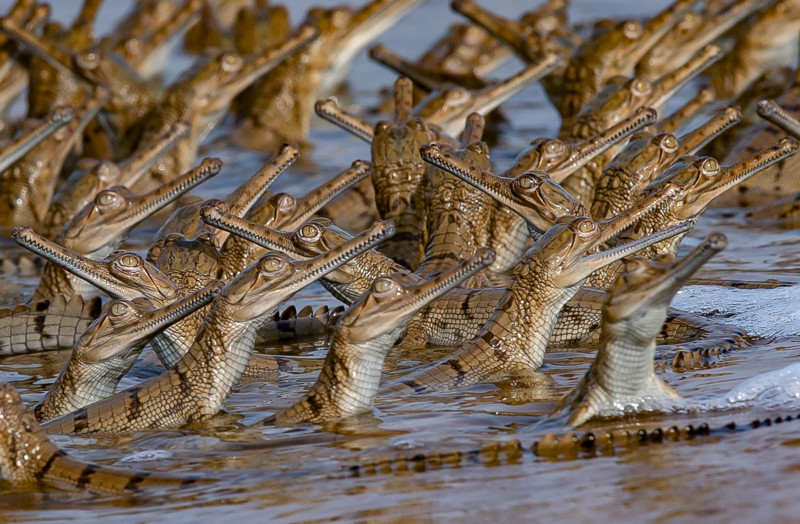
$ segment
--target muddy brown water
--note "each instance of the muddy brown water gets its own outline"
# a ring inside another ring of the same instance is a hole
[[[212,482],[188,491],[176,490],[126,497],[100,497],[59,492],[33,493],[5,488],[0,492],[0,521],[54,521],[101,519],[108,521],[185,522],[202,520],[281,521],[487,520],[501,518],[583,521],[606,520],[796,520],[797,483],[800,479],[799,424],[792,423],[716,438],[646,446],[606,457],[569,461],[552,461],[527,454],[510,463],[461,465],[416,473],[400,472],[352,477],[347,468],[370,457],[471,449],[497,439],[518,438],[528,446],[538,435],[522,430],[546,414],[589,366],[593,354],[581,351],[548,354],[541,375],[443,393],[378,398],[376,413],[328,427],[268,428],[259,423],[270,414],[291,404],[312,384],[326,352],[323,345],[293,349],[300,366],[269,381],[243,384],[232,394],[227,411],[200,427],[91,438],[56,436],[54,441],[78,458],[99,463],[177,474],[201,474]],[[683,372],[667,371],[660,375],[682,395],[698,399],[719,395],[748,378],[792,364],[800,354],[800,324],[794,318],[798,298],[785,290],[764,290],[731,298],[734,291],[707,287],[678,297],[682,307],[703,311],[742,325],[763,336],[751,347],[735,352],[701,369]],[[704,217],[685,243],[691,246],[711,230],[727,233],[731,246],[707,265],[700,276],[720,278],[800,280],[800,233],[716,211]],[[304,162],[282,177],[277,188],[299,194],[369,154],[368,146],[327,124],[316,120],[311,137],[315,148],[303,152]],[[505,167],[519,149],[536,136],[554,136],[559,122],[538,87],[531,87],[502,106],[507,119],[491,155],[496,166]],[[379,40],[409,57],[415,56],[454,19],[443,1],[425,3]],[[12,357],[0,361],[0,379],[13,383],[28,404],[37,402],[67,357],[67,352]],[[208,197],[226,190],[256,170],[263,155],[212,145],[203,153],[222,157],[226,164],[223,173],[199,191]],[[351,71],[345,102],[368,107],[377,101],[377,90],[390,84],[394,77],[361,55]],[[574,19],[587,22],[602,16],[635,16],[654,12],[662,2],[583,2],[573,5]],[[392,354],[385,371],[393,377],[447,354],[446,349],[428,352]],[[704,416],[715,425],[774,414],[800,413],[800,403],[786,402],[774,412],[762,406],[749,410]],[[35,282],[4,278],[2,300],[6,305],[25,299]],[[696,421],[698,416],[645,417],[625,424],[642,427]],[[122,383],[125,388],[159,371],[146,357]],[[315,285],[298,296],[295,303],[335,303]],[[131,237],[130,248],[143,249],[158,224],[146,224]],[[107,2],[101,14],[106,28],[127,2]],[[63,20],[74,12],[76,1],[56,2],[55,16]],[[511,0],[493,3],[493,8],[510,16],[524,9]],[[224,144],[226,125],[209,139],[209,144]],[[512,60],[495,75],[508,74],[520,65]],[[292,6],[295,21],[306,6],[305,2]],[[176,52],[175,63],[189,63]],[[4,251],[15,249],[4,241]]]

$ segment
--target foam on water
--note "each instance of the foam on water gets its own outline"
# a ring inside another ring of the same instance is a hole
[[[787,306],[800,302],[800,286],[783,287],[774,289],[742,289],[718,286],[689,286],[682,289],[676,296],[671,305],[676,308],[715,317],[727,323],[741,327],[751,335],[768,337],[800,335],[800,310]]]

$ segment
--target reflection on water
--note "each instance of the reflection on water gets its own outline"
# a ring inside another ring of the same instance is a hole
[[[716,519],[791,519],[800,462],[794,423],[718,438],[645,446],[610,457],[564,462],[534,458],[529,452],[515,462],[431,469],[423,474],[402,473],[351,478],[346,467],[368,457],[474,448],[492,440],[517,436],[528,446],[536,435],[517,431],[550,411],[559,395],[568,390],[590,365],[591,354],[570,352],[548,355],[542,376],[414,397],[379,397],[377,413],[330,427],[266,428],[259,424],[266,416],[292,403],[311,385],[324,357],[324,349],[311,347],[300,352],[298,368],[266,381],[241,385],[232,396],[228,411],[203,426],[173,431],[87,438],[55,437],[56,443],[83,460],[179,474],[200,474],[214,480],[209,486],[133,497],[86,498],[79,494],[35,494],[5,490],[0,495],[1,517],[11,520],[48,520],[95,518],[144,521],[222,519],[234,513],[245,521],[274,519],[307,521],[425,518],[488,520],[503,516],[592,520],[601,514],[607,519],[680,519],[700,515]],[[683,396],[701,400],[721,395],[744,380],[792,364],[800,353],[799,330],[780,330],[783,313],[795,314],[785,290],[752,292],[775,319],[775,329],[752,330],[769,335],[750,348],[731,354],[701,370],[662,373],[662,377]],[[798,281],[798,232],[750,224],[718,214],[704,218],[686,242],[687,249],[713,229],[727,233],[731,247],[711,261],[700,276]],[[298,194],[369,154],[368,146],[327,124],[315,120],[312,138],[315,149],[303,153],[307,163],[281,178],[277,188]],[[507,102],[501,144],[492,149],[494,163],[505,166],[519,148],[538,134],[553,136],[558,128],[554,113],[536,87]],[[406,56],[414,56],[441,33],[441,21],[453,19],[444,1],[430,1],[380,39]],[[28,404],[38,400],[65,360],[66,353],[7,358],[0,362],[0,379],[14,382]],[[201,190],[209,196],[236,184],[257,168],[263,156],[216,147],[206,151],[226,160],[224,172]],[[367,107],[377,101],[376,91],[394,78],[361,55],[351,75],[349,100]],[[720,307],[705,307],[685,296],[679,299],[684,306],[747,322],[754,309],[751,300],[730,301],[729,289],[704,288],[703,299]],[[624,1],[597,3],[584,0],[573,7],[577,19],[590,20],[602,15],[632,15],[655,12],[657,3]],[[444,352],[406,353],[389,356],[386,371],[408,370],[441,357]],[[23,298],[34,283],[24,280],[4,283],[6,305]],[[125,387],[158,371],[148,358],[137,364]],[[142,250],[155,227],[151,224],[134,234],[129,245]],[[332,302],[318,286],[300,296],[307,303]],[[752,412],[712,416],[714,424],[757,417]],[[492,8],[511,15],[523,9],[515,1],[492,3]],[[640,424],[684,422],[697,417],[643,419]],[[109,21],[117,14],[120,2],[107,2],[102,15]],[[65,17],[77,2],[56,2],[56,16]],[[295,3],[292,8],[296,19],[306,3]],[[498,76],[519,66],[512,61]],[[224,137],[225,128],[211,139]]]

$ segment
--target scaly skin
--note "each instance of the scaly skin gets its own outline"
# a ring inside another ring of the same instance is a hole
[[[54,192],[58,175],[66,158],[73,146],[81,135],[83,129],[107,99],[107,92],[103,89],[98,89],[91,98],[74,110],[74,118],[57,132],[42,141],[11,166],[0,174],[0,204],[5,211],[0,216],[0,224],[6,227],[17,224],[23,224],[40,227],[45,218],[48,206]]]
[[[371,284],[371,289],[347,310],[337,322],[327,357],[317,380],[303,398],[285,410],[276,414],[274,420],[276,425],[285,426],[308,422],[319,423],[371,411],[378,391],[384,359],[417,311],[434,299],[452,289],[465,279],[492,263],[493,257],[491,250],[481,248],[472,257],[428,280],[421,282],[406,273],[400,273],[377,279]]]
[[[429,130],[424,120],[414,117],[412,113],[413,92],[411,80],[401,77],[395,83],[395,119],[391,122],[383,121],[376,124],[372,144],[373,181],[376,206],[381,218],[394,220],[397,231],[395,237],[384,245],[381,251],[410,270],[416,269],[422,259],[427,241],[427,200],[428,182],[425,165],[419,157],[419,148],[435,139],[434,133]]]
[[[17,58],[18,46],[4,35],[0,35],[0,86],[0,110],[5,111],[11,103],[28,85],[29,75],[21,60]],[[30,0],[18,0],[3,18],[11,20],[26,27],[32,31],[37,31],[49,16],[50,12],[50,6],[46,4],[35,4]]]
[[[145,195],[136,195],[123,186],[118,186],[102,191],[64,226],[54,240],[59,244],[70,249],[79,250],[88,256],[102,257],[118,246],[125,238],[130,229],[157,210],[162,208],[193,187],[213,176],[218,172],[218,161],[211,160]],[[85,293],[89,292],[85,287],[81,287],[59,267],[50,265],[45,267],[40,283],[33,295],[33,300],[47,298],[58,293]]]
[[[112,297],[129,300],[144,296],[161,308],[189,294],[173,282],[157,267],[145,261],[138,253],[115,251],[103,260],[92,260],[33,233],[30,229],[19,228],[14,230],[13,236],[20,244],[96,287]],[[87,303],[96,304],[94,308],[83,307],[83,298],[77,296],[70,299],[71,309],[65,312],[63,305],[57,307],[45,302],[35,304],[32,310],[22,305],[13,310],[0,310],[0,329],[0,333],[10,321],[18,325],[25,322],[48,326],[55,325],[59,314],[65,317],[58,347],[71,347],[67,340],[72,337],[72,346],[89,323],[99,316],[99,297]],[[321,308],[315,312],[304,309],[298,314],[292,306],[262,326],[258,334],[267,341],[303,338],[325,332],[327,325],[339,312]],[[169,326],[151,340],[154,350],[164,366],[171,369],[189,349],[203,323],[203,315],[194,314]],[[185,281],[190,281],[196,268],[191,264],[203,254],[197,249],[181,250],[182,243],[176,239],[163,251],[165,268]],[[267,355],[255,355],[248,372],[251,376],[279,370],[284,362],[279,358]],[[31,347],[18,348],[15,352],[39,351],[38,338],[30,337]],[[69,321],[69,314],[79,314],[80,322]],[[37,318],[29,320],[30,311],[42,311]],[[212,275],[200,275],[203,282],[211,282]],[[63,304],[65,300],[62,295],[54,300],[54,304]],[[33,335],[42,329],[29,330]],[[65,328],[70,326],[74,329],[67,333]]]
[[[318,7],[310,10],[304,22],[319,32],[319,39],[285,62],[259,84],[257,91],[251,99],[240,104],[240,109],[247,111],[239,116],[244,119],[235,139],[239,144],[252,149],[267,150],[284,141],[304,142],[308,134],[314,101],[333,92],[333,88],[340,83],[353,57],[374,38],[401,17],[415,4],[418,0],[373,0],[359,10],[343,7],[328,9]]]
[[[566,16],[566,3],[557,1],[545,3],[537,9],[523,14],[518,21],[507,19],[486,10],[471,0],[456,0],[451,3],[452,8],[465,16],[510,48],[520,59],[528,63],[536,63],[544,56],[551,54],[559,57],[559,66],[549,75],[542,79],[542,83],[551,101],[558,107],[561,103],[562,95],[561,91],[563,72],[570,57],[582,40],[571,28]]]
[[[566,65],[563,75],[562,86],[563,92],[558,107],[564,123],[571,122],[591,99],[599,93],[607,81],[617,75],[629,76],[640,58],[655,45],[658,40],[674,26],[694,2],[690,0],[677,0],[643,26],[634,20],[630,20],[614,23],[610,21],[601,21],[595,25],[593,34],[578,47]]]
[[[20,305],[14,308],[0,308],[0,356],[64,349],[71,348],[75,341],[100,314],[102,302],[98,296],[85,301],[79,294],[68,299],[61,294],[48,299],[28,305]]]
[[[225,115],[232,99],[258,78],[271,70],[288,56],[300,50],[317,37],[316,32],[308,26],[303,26],[279,46],[264,53],[244,57],[231,53],[222,53],[210,60],[201,61],[185,73],[166,90],[160,103],[145,115],[128,136],[127,148],[134,151],[149,144],[154,137],[181,120],[190,125],[189,135],[163,159],[166,173],[184,172],[195,162],[200,144]],[[136,189],[151,187],[164,177],[164,172],[153,171],[136,185]]]
[[[187,135],[188,127],[183,122],[178,124],[157,138],[147,149],[143,149],[136,155],[118,163],[90,161],[91,168],[74,170],[53,197],[45,218],[43,233],[47,236],[55,236],[67,222],[92,200],[97,193],[117,185],[129,186],[154,167],[161,157],[178,144]]]
[[[531,142],[530,146],[517,155],[511,167],[504,172],[503,176],[512,178],[524,172],[539,170],[546,172],[555,182],[560,182],[574,171],[588,163],[611,147],[648,125],[655,124],[657,119],[656,111],[650,108],[640,108],[631,116],[590,138],[576,142],[565,143],[558,139],[538,138]]]
[[[797,157],[792,157],[766,170],[751,180],[741,183],[736,190],[726,193],[714,202],[714,207],[754,207],[784,198],[791,201],[794,194],[800,193],[800,183],[794,175],[800,166],[800,162]],[[748,128],[739,138],[725,157],[725,162],[735,162],[747,157],[772,143],[782,130],[792,133],[775,124],[761,121]],[[800,105],[800,70],[796,70],[793,84],[775,102],[789,114],[796,114]],[[767,106],[758,112],[768,114],[771,107],[774,111],[775,106]],[[792,204],[779,204],[779,206],[787,206],[791,209]]]
[[[655,127],[658,132],[663,133],[673,133],[680,128],[706,106],[716,99],[716,94],[713,89],[706,87],[698,90],[697,94],[682,106],[669,115],[659,121]]]
[[[414,113],[425,120],[429,125],[434,126],[451,136],[456,136],[463,131],[467,116],[471,113],[476,112],[484,116],[524,88],[553,71],[560,63],[559,58],[552,54],[547,54],[538,61],[497,84],[477,90],[469,90],[462,87],[455,87],[446,89],[440,92],[433,92],[414,106]]]
[[[445,35],[437,41],[417,60],[406,60],[392,52],[385,46],[381,44],[371,47],[369,57],[392,69],[398,74],[409,77],[425,92],[429,92],[447,84],[460,86],[470,89],[480,89],[486,87],[486,82],[481,76],[490,72],[506,60],[509,54],[507,48],[478,26],[464,24],[452,24]]]
[[[252,265],[224,287],[213,304],[202,332],[186,355],[170,370],[130,389],[68,415],[51,420],[44,428],[51,432],[84,434],[88,433],[130,431],[155,427],[178,427],[207,419],[220,410],[247,367],[258,325],[271,318],[280,302],[326,273],[392,233],[392,226],[382,223],[346,245],[308,262],[291,262],[283,255],[268,255]]]
[[[255,174],[233,190],[220,200],[237,214],[242,214],[251,209],[279,175],[295,161],[299,152],[296,145],[290,144],[284,144],[277,153],[270,158]],[[219,248],[223,245],[227,237],[226,233],[207,229],[200,218],[200,209],[207,202],[200,197],[190,196],[181,200],[175,210],[165,222],[156,234],[147,255],[148,260],[155,263],[159,256],[164,239],[171,234],[178,233],[188,238],[192,238],[204,233],[212,234],[215,247]],[[221,168],[222,164],[217,158],[214,167],[218,172]]]
[[[102,493],[134,493],[143,490],[163,491],[168,486],[188,487],[196,483],[199,479],[191,477],[182,478],[86,463],[72,458],[49,439],[32,414],[27,410],[13,387],[5,383],[0,383],[0,432],[3,436],[0,452],[0,478],[20,486],[43,484],[63,489],[76,489]]]
[[[742,20],[757,10],[769,4],[773,0],[736,0],[728,5],[717,4],[715,12],[702,12],[690,11],[685,13],[679,22],[672,27],[636,64],[635,74],[652,78],[660,76],[683,64],[703,47],[711,43]]]
[[[455,289],[423,308],[411,321],[401,344],[405,347],[423,347],[427,344],[438,346],[457,346],[468,342],[486,323],[494,313],[506,289],[497,287],[478,289]],[[211,225],[229,230],[267,248],[280,250],[297,260],[323,253],[353,237],[322,219],[312,220],[292,234],[278,232],[219,211],[208,209],[204,217]],[[687,369],[703,363],[718,354],[745,344],[745,334],[741,330],[681,311],[670,309],[668,320],[661,335],[660,344],[684,344],[682,349],[668,356],[673,367]],[[598,344],[601,309],[605,295],[604,291],[591,288],[582,288],[562,309],[549,339],[548,350]],[[337,298],[350,305],[368,290],[375,279],[401,271],[402,268],[375,250],[369,250],[332,272],[321,283]]]
[[[247,219],[277,229],[293,230],[310,218],[325,204],[355,184],[371,175],[371,164],[363,161],[355,161],[350,168],[342,172],[330,180],[301,197],[296,198],[286,194],[275,194],[257,203],[246,215]],[[219,261],[219,278],[226,280],[232,278],[240,271],[265,253],[265,249],[233,234],[228,237],[221,250]],[[231,214],[240,214],[227,209]]]
[[[472,256],[479,247],[489,245],[490,224],[495,203],[491,197],[450,174],[431,165],[428,172],[431,185],[428,201],[428,239],[423,259],[415,271],[416,275],[427,278],[437,275],[453,267],[461,261]],[[451,154],[477,169],[491,169],[488,147],[482,140],[485,121],[479,113],[473,113],[468,118],[468,122],[462,137],[460,148]],[[466,288],[485,287],[491,283],[484,275],[475,275],[462,283]]]
[[[796,139],[786,137],[768,149],[763,150],[736,164],[721,167],[715,159],[708,157],[685,157],[682,162],[677,163],[643,190],[643,194],[648,194],[651,190],[660,188],[663,183],[669,182],[682,188],[680,196],[672,201],[664,201],[654,210],[646,215],[624,235],[620,238],[620,242],[635,239],[686,220],[696,222],[709,203],[715,198],[735,185],[773,164],[795,153],[800,145]],[[594,287],[605,288],[613,281],[620,267],[619,265],[613,265],[591,276],[587,283]],[[645,257],[659,254],[676,254],[682,235],[665,242],[657,244],[642,253]]]
[[[29,82],[27,96],[27,116],[33,118],[44,118],[56,108],[62,106],[75,107],[86,102],[88,97],[79,80],[67,70],[54,67],[47,61],[34,54],[30,59],[28,67],[29,75]],[[43,31],[43,40],[59,41],[65,48],[79,52],[91,45],[94,37],[94,22],[102,0],[84,0],[82,7],[69,29],[64,30],[57,24],[46,24]]]
[[[628,207],[631,195],[637,195],[654,179],[682,156],[694,154],[718,135],[741,120],[741,112],[738,108],[726,107],[697,129],[679,138],[669,134],[661,134],[654,136],[648,133],[642,133],[634,136],[625,148],[606,167],[598,180],[591,208],[591,216],[596,220],[603,220],[617,215]]]
[[[607,83],[603,90],[585,106],[571,123],[563,122],[559,137],[566,141],[587,138],[627,117],[640,107],[651,107],[660,111],[664,103],[679,89],[722,55],[720,48],[712,45],[706,47],[685,64],[652,82],[642,77],[636,77],[626,81],[621,77],[616,77]],[[563,181],[562,185],[588,207],[592,201],[596,182],[604,167],[619,150],[619,146],[608,150],[593,162],[573,173]]]
[[[593,271],[659,240],[662,235],[668,237],[686,230],[685,226],[662,233],[638,244],[631,244],[594,255],[585,255],[588,251],[600,245],[640,214],[640,209],[634,208],[623,216],[601,228],[589,218],[562,217],[533,246],[515,269],[515,280],[507,289],[492,317],[478,334],[447,360],[411,374],[393,385],[392,391],[422,391],[466,386],[483,381],[536,370],[541,366],[551,332],[557,320],[559,311],[576,293],[588,275]]]
[[[223,286],[218,282],[158,310],[148,299],[140,298],[132,301],[116,300],[107,303],[100,316],[77,341],[68,361],[51,387],[33,410],[37,420],[44,420],[63,415],[110,396],[116,391],[118,383],[133,365],[147,341],[166,327],[211,302]]]
[[[780,65],[792,65],[795,61],[800,31],[800,0],[779,0],[759,14],[754,20],[739,31],[733,47],[722,60],[707,70],[708,80],[719,96],[725,98],[737,96],[763,73],[766,69]]]
[[[656,338],[666,317],[669,304],[676,293],[707,260],[727,246],[727,238],[723,235],[713,232],[709,237],[679,262],[671,255],[665,255],[652,260],[634,259],[627,261],[624,268],[610,288],[604,305],[600,344],[596,358],[583,378],[559,403],[550,417],[576,427],[594,418],[618,417],[633,412],[637,413],[668,410],[680,403],[680,396],[655,375],[653,364],[656,348]]]
[[[74,49],[37,35],[9,19],[2,19],[0,23],[0,29],[11,37],[40,60],[45,62],[55,78],[47,81],[68,81],[74,92],[73,97],[75,106],[83,98],[82,92],[88,89],[103,86],[109,90],[109,99],[101,111],[101,121],[88,125],[89,149],[84,152],[90,156],[115,160],[121,156],[119,143],[122,136],[157,103],[158,96],[152,85],[144,80],[117,56],[105,53],[94,46]]]
[[[518,464],[527,449],[534,455],[548,461],[559,460],[580,460],[626,454],[634,449],[673,442],[692,441],[700,437],[720,437],[753,429],[763,428],[795,420],[800,420],[800,416],[790,414],[755,420],[747,424],[730,423],[713,428],[706,422],[650,429],[635,427],[631,429],[601,429],[579,433],[571,432],[564,434],[547,433],[530,445],[523,445],[518,439],[490,443],[481,447],[462,451],[437,452],[424,454],[418,453],[412,456],[396,456],[372,459],[368,462],[350,466],[347,470],[350,476],[357,476],[396,472],[406,474],[411,471],[418,472],[450,466],[458,468],[478,462],[495,468],[505,458],[509,463]]]
[[[186,0],[181,4],[163,0],[143,0],[135,4],[133,9],[100,43],[100,48],[105,51],[112,51],[120,55],[142,76],[148,77],[160,70],[159,64],[164,46],[176,33],[180,33],[199,17],[199,12],[203,4],[203,0]]]

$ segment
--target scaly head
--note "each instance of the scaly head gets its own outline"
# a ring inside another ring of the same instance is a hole
[[[556,217],[564,215],[589,216],[584,206],[559,185],[551,180],[545,172],[524,173],[513,179],[498,176],[472,166],[451,154],[435,143],[422,147],[420,153],[424,160],[450,173],[480,189],[517,213],[534,229],[540,232],[549,229]]]
[[[99,318],[93,322],[80,338],[74,348],[73,358],[77,358],[86,363],[93,364],[101,363],[110,359],[124,359],[129,354],[136,358],[137,352],[131,351],[136,345],[157,334],[167,327],[208,304],[217,296],[222,288],[222,282],[214,281],[205,287],[176,301],[159,308],[146,298],[141,297],[130,300],[119,299],[108,302],[104,307]]]
[[[419,277],[403,272],[377,278],[372,284],[370,289],[342,315],[339,322],[340,329],[346,330],[346,339],[357,344],[371,339],[404,325],[421,309],[433,300],[439,297],[482,269],[492,264],[495,258],[494,250],[480,247],[473,256],[456,266],[429,280],[420,281]]]
[[[669,181],[682,187],[682,197],[671,206],[672,212],[677,220],[696,219],[712,200],[732,187],[768,167],[796,153],[800,143],[797,139],[784,137],[771,147],[756,153],[738,163],[721,167],[716,160],[710,157],[685,157],[684,161],[677,163],[645,189],[645,193],[657,188]]]
[[[675,294],[696,271],[715,254],[728,246],[725,235],[718,233],[711,233],[706,239],[682,259],[678,260],[671,254],[659,255],[650,260],[635,257],[625,262],[621,272],[609,289],[609,293],[603,311],[604,323],[618,323],[640,314],[645,309],[657,307],[664,309],[668,306]]]
[[[124,239],[130,229],[149,215],[165,206],[192,188],[218,173],[221,163],[217,160],[204,160],[200,167],[190,171],[165,184],[149,193],[142,195],[135,194],[123,186],[118,186],[102,191],[64,226],[56,238],[57,242],[74,249],[80,249],[87,253],[92,253],[111,245],[116,245]]]
[[[244,270],[225,287],[215,303],[217,307],[225,307],[232,319],[239,322],[249,322],[266,314],[291,295],[377,244],[395,232],[390,221],[377,222],[371,229],[330,251],[307,261],[292,261],[283,254],[269,253]]]
[[[38,470],[36,462],[44,451],[51,451],[50,447],[54,448],[37,422],[34,416],[25,406],[15,389],[7,383],[0,382],[0,479],[15,483],[32,483],[37,481],[35,474]],[[44,445],[45,441],[51,447]]]
[[[17,243],[80,278],[97,287],[113,297],[131,299],[144,295],[160,304],[175,300],[181,296],[180,290],[156,267],[144,261],[140,255],[131,252],[115,251],[102,260],[91,259],[62,246],[37,234],[29,227],[17,227],[12,230],[12,236]]]

